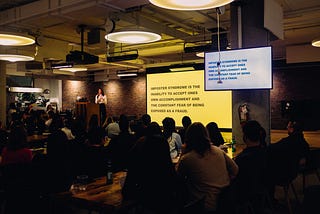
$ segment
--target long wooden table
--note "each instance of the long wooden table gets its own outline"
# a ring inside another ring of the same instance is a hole
[[[47,141],[48,137],[48,135],[30,135],[32,136],[27,136],[27,141],[30,148],[37,148],[44,147],[44,143]]]
[[[86,190],[72,190],[55,195],[55,202],[62,203],[66,205],[72,205],[79,208],[86,209],[90,211],[97,211],[103,213],[113,213],[115,210],[120,208],[122,204],[122,200],[121,187],[123,183],[126,176],[126,172],[118,172],[114,174],[113,184],[106,185],[106,177],[101,177],[96,179],[92,182],[87,185]]]

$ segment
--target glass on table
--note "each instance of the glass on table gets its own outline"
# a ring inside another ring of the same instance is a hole
[[[88,175],[78,175],[72,185],[70,189],[70,191],[75,192],[81,191],[85,191],[87,187],[88,181]]]

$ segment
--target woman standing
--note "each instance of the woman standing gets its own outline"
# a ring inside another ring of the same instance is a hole
[[[95,97],[95,103],[98,104],[99,104],[100,118],[101,124],[105,121],[106,117],[106,111],[107,97],[104,93],[102,89],[103,88],[99,88],[97,93]]]

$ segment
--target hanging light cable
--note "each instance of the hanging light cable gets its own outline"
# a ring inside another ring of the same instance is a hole
[[[221,60],[220,43],[220,9],[218,8],[216,9],[217,17],[217,25],[218,31],[217,29],[218,37],[217,35],[218,45],[218,60],[217,64],[218,74],[218,79],[217,83],[220,84],[222,83],[221,76],[220,68],[221,64]]]

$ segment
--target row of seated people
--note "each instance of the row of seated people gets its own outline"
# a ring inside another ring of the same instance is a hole
[[[202,202],[202,211],[197,209],[197,213],[243,213],[243,205],[249,204],[254,213],[264,213],[266,208],[263,202],[268,199],[272,200],[274,195],[274,187],[285,182],[289,182],[297,176],[300,160],[307,155],[309,148],[303,136],[300,124],[296,122],[288,122],[288,137],[284,138],[279,142],[266,147],[263,142],[265,135],[265,131],[257,121],[247,121],[243,127],[243,140],[247,146],[234,160],[229,158],[224,151],[213,145],[204,126],[200,122],[192,123],[186,130],[183,153],[175,169],[170,159],[169,148],[158,124],[151,122],[146,136],[139,140],[130,156],[127,178],[123,190],[124,200],[136,200],[140,202],[146,213],[177,213],[185,211],[183,205],[187,205],[193,202]]]
[[[272,179],[276,173],[284,172],[284,168],[279,168],[280,172],[275,172],[275,166],[281,166],[276,158],[276,152],[269,152],[273,150],[278,151],[283,156],[283,149],[287,148],[285,152],[292,150],[291,162],[294,163],[306,150],[302,133],[297,124],[291,123],[288,127],[293,133],[284,142],[290,142],[289,146],[272,146],[266,148],[260,146],[262,131],[260,124],[255,121],[247,123],[243,128],[243,138],[248,147],[234,160],[230,159],[222,150],[212,145],[206,129],[201,123],[192,123],[187,129],[185,135],[185,143],[182,156],[176,170],[172,164],[169,144],[159,125],[154,122],[148,126],[143,137],[138,140],[128,132],[129,123],[124,115],[119,122],[121,131],[118,137],[111,140],[108,146],[104,146],[103,130],[98,126],[97,116],[90,121],[89,129],[87,133],[78,128],[79,133],[75,133],[75,140],[69,141],[63,131],[58,130],[50,135],[48,139],[47,155],[30,158],[30,151],[25,151],[25,163],[32,162],[32,169],[25,167],[30,173],[26,172],[25,175],[33,179],[24,179],[32,188],[32,192],[41,195],[48,195],[68,190],[75,176],[81,174],[86,174],[93,178],[105,175],[106,160],[111,159],[114,164],[114,171],[128,168],[128,175],[123,190],[124,200],[137,200],[149,211],[160,213],[176,212],[176,208],[183,204],[204,198],[204,211],[214,213],[223,208],[225,214],[230,206],[221,206],[225,203],[218,203],[218,200],[236,203],[246,198],[251,199],[255,194],[258,186],[266,187],[271,192],[276,183]],[[9,143],[25,144],[25,135],[20,126],[10,132]],[[10,165],[7,159],[2,154],[2,165]],[[231,190],[237,194],[227,194]],[[21,206],[11,206],[15,208],[21,208]],[[274,161],[275,165],[269,166]]]
[[[116,139],[115,137],[106,147],[106,139],[104,131],[98,124],[98,120],[97,115],[93,115],[90,121],[88,130],[86,132],[85,125],[82,120],[76,120],[74,125],[73,140],[68,139],[66,132],[61,129],[62,125],[48,136],[47,143],[46,154],[36,153],[34,155],[28,147],[27,138],[27,133],[23,123],[16,123],[11,129],[9,133],[8,141],[1,154],[1,168],[2,176],[1,185],[7,194],[6,207],[8,211],[14,213],[23,210],[25,211],[29,206],[34,212],[34,206],[30,207],[31,204],[35,204],[39,198],[61,192],[68,191],[72,183],[75,179],[77,175],[87,174],[92,179],[105,175],[108,160],[111,160],[113,164],[113,170],[118,171],[126,168],[126,154],[137,138],[128,132],[129,122],[125,116],[121,117],[119,123],[121,131]],[[16,206],[20,204],[25,206]],[[25,196],[29,193],[29,197]]]

